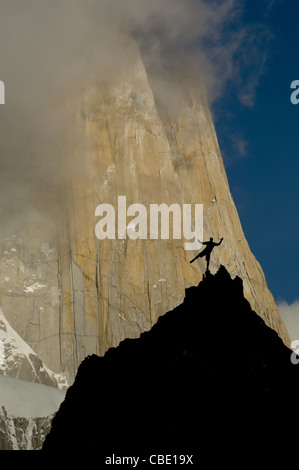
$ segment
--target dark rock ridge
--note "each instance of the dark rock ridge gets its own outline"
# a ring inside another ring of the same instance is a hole
[[[278,454],[287,455],[293,448],[298,419],[297,407],[299,366],[293,365],[290,359],[291,350],[286,347],[276,332],[269,328],[251,308],[243,293],[242,281],[237,277],[233,281],[222,265],[217,274],[208,276],[197,286],[187,289],[184,303],[160,318],[150,331],[142,334],[139,339],[126,339],[116,348],[109,349],[103,358],[93,355],[86,358],[80,366],[74,384],[69,389],[65,399],[55,417],[43,447],[44,451],[73,455],[80,451],[86,454],[96,452],[98,465],[105,463],[105,457],[113,454],[121,456],[140,456],[146,460],[151,453],[194,454],[193,461],[200,462],[205,456],[211,462],[216,458],[221,460],[234,459],[243,451],[242,464],[249,459],[276,458]]]

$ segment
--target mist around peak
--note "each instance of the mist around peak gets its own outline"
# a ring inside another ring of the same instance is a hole
[[[2,238],[26,225],[35,223],[41,214],[47,219],[43,224],[47,233],[55,233],[55,223],[57,198],[66,181],[68,170],[65,166],[66,155],[78,154],[80,158],[74,158],[73,170],[79,174],[84,166],[84,156],[88,143],[78,126],[77,116],[86,87],[96,78],[103,86],[117,84],[136,61],[136,54],[140,54],[150,76],[157,98],[163,101],[163,105],[175,111],[183,106],[185,100],[190,100],[190,89],[207,90],[208,99],[210,103],[221,94],[226,82],[236,73],[242,61],[237,53],[242,48],[242,58],[253,32],[243,27],[240,21],[242,10],[236,0],[227,0],[210,2],[189,0],[182,2],[178,0],[93,0],[68,2],[61,0],[52,1],[48,0],[13,0],[0,3],[0,45],[1,79],[5,84],[6,104],[0,107],[0,123],[1,187],[0,212],[2,223]]]

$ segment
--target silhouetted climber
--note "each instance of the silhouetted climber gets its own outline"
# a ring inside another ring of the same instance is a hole
[[[214,242],[212,236],[209,241],[205,242],[200,242],[198,239],[198,241],[207,247],[194,258],[190,261],[190,263],[194,262],[198,257],[206,257],[207,265],[207,271],[209,271],[209,267],[210,257],[212,251],[215,246],[219,246],[222,243],[223,239],[223,238],[217,243]]]

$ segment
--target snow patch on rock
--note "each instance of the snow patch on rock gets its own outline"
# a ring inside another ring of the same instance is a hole
[[[21,379],[25,379],[34,382],[45,382],[49,385],[56,386],[59,388],[67,388],[68,384],[67,385],[66,377],[62,374],[56,374],[46,367],[29,345],[22,339],[10,325],[6,319],[1,308],[0,311],[0,374],[7,376],[13,376]]]

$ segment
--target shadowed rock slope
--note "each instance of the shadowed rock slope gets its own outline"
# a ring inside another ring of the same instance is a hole
[[[251,308],[244,296],[242,282],[238,277],[232,280],[223,266],[215,275],[209,275],[196,287],[188,288],[183,304],[161,317],[151,331],[142,334],[140,338],[124,340],[118,347],[109,349],[104,357],[90,356],[84,360],[79,369],[75,380],[53,421],[52,429],[46,439],[43,450],[50,452],[61,452],[70,455],[80,451],[84,453],[97,453],[99,465],[105,463],[105,457],[114,454],[122,456],[138,455],[144,458],[153,453],[194,454],[193,462],[206,458],[223,460],[235,458],[242,450],[244,458],[276,458],[278,454],[285,455],[292,447],[298,414],[296,403],[299,387],[298,381],[299,367],[290,363],[291,350],[286,347],[276,332],[269,328]]]

